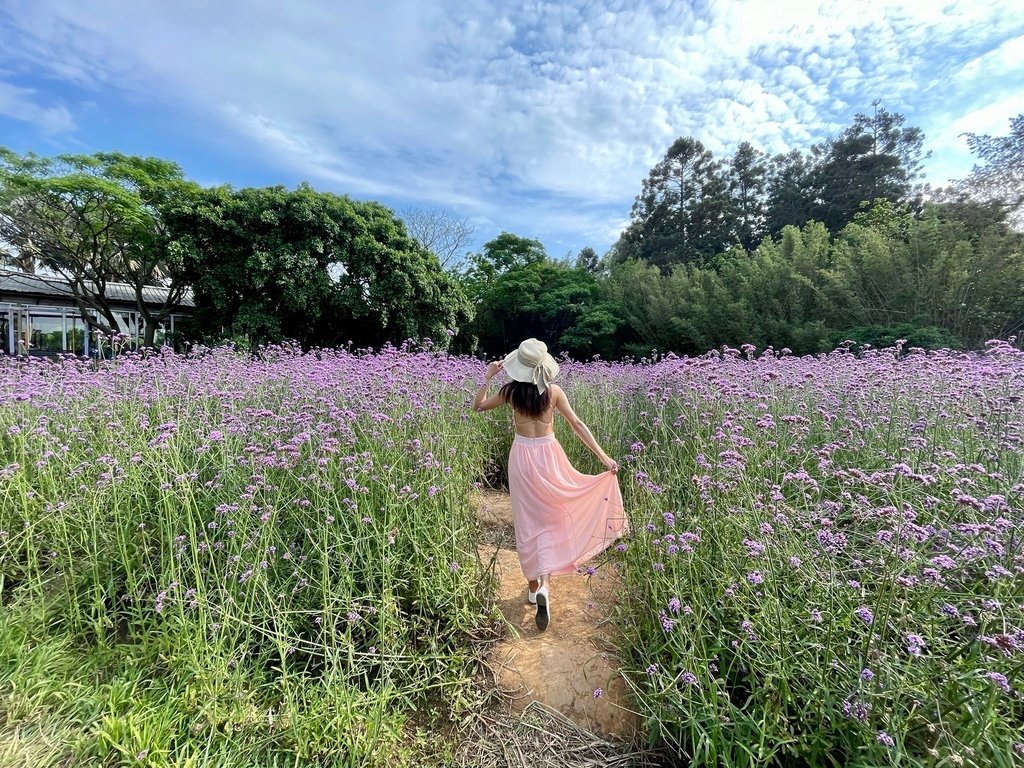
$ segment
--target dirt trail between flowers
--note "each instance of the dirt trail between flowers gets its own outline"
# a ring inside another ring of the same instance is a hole
[[[510,500],[507,493],[482,489],[472,500],[484,532],[478,551],[485,566],[495,560],[498,607],[511,628],[492,648],[487,660],[500,690],[509,696],[513,712],[521,712],[534,701],[561,713],[574,723],[596,735],[617,740],[633,741],[639,731],[640,722],[631,710],[627,688],[620,671],[614,648],[615,632],[610,616],[621,583],[617,572],[609,565],[599,568],[593,576],[568,575],[552,578],[550,599],[551,623],[545,632],[538,632],[535,622],[536,608],[527,602],[527,588],[516,553]]]

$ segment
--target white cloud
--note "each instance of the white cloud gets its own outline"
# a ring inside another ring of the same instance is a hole
[[[997,47],[971,59],[964,64],[955,75],[958,80],[972,81],[980,76],[989,77],[1001,77],[1013,72],[1024,73],[1024,34],[1005,41]]]
[[[1009,121],[1015,115],[1024,113],[1024,93],[1017,92],[971,111],[953,121],[950,126],[951,132],[957,135],[964,133],[972,133],[998,135],[1009,133]]]
[[[86,89],[113,89],[197,116],[180,127],[200,140],[212,124],[250,144],[252,156],[332,189],[407,203],[448,206],[477,220],[556,243],[608,245],[650,168],[678,135],[695,135],[717,153],[729,153],[744,139],[772,153],[801,148],[834,133],[878,97],[932,135],[946,135],[968,117],[950,108],[960,99],[977,125],[1014,104],[995,93],[1001,107],[976,103],[979,79],[997,74],[1019,93],[1024,12],[1016,0],[908,4],[900,0],[714,0],[701,16],[689,3],[611,3],[478,0],[359,2],[139,3],[103,0],[86,8],[69,0],[8,0],[5,11],[18,34],[0,59]],[[946,164],[963,156],[950,144]]]
[[[44,106],[39,103],[34,90],[16,86],[0,80],[0,115],[35,124],[44,135],[52,135],[72,131],[75,127],[75,122],[69,111],[63,106]]]

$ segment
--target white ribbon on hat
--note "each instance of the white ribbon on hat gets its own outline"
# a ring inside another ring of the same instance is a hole
[[[541,362],[534,367],[533,376],[533,383],[537,386],[540,393],[543,394],[549,385],[550,382],[546,366]]]

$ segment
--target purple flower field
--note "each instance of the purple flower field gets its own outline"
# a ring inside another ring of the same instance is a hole
[[[435,730],[472,707],[477,638],[489,622],[486,575],[476,558],[469,490],[504,461],[511,435],[507,419],[470,414],[468,404],[484,369],[478,360],[390,349],[373,355],[274,348],[255,360],[221,348],[192,357],[127,355],[104,364],[0,361],[0,682],[0,757],[32,755],[37,766],[124,758],[124,764],[264,765],[326,762],[344,753],[369,764],[416,762],[418,734],[436,751]],[[653,743],[698,765],[745,766],[1015,765],[1024,749],[1024,554],[1024,354],[994,342],[984,354],[890,350],[802,358],[750,349],[632,364],[564,363],[563,382],[578,413],[622,466],[620,472],[634,534],[606,556],[626,581],[618,610],[624,665]],[[559,436],[577,467],[598,471],[584,447],[559,423]]]
[[[473,635],[489,622],[481,590],[468,495],[493,453],[491,424],[471,417],[464,400],[479,363],[395,350],[369,356],[334,351],[306,354],[280,347],[253,361],[224,349],[189,359],[169,354],[142,359],[128,354],[99,368],[77,361],[0,361],[0,599],[0,693],[7,698],[5,728],[31,732],[39,712],[53,712],[53,723],[71,723],[64,748],[88,761],[146,752],[148,764],[266,765],[347,755],[384,763],[398,755],[417,710],[455,716],[468,707],[476,668]],[[49,691],[42,702],[24,701],[25,690]],[[61,695],[69,686],[81,689],[71,702]]]
[[[577,410],[621,438],[635,536],[626,553],[622,572],[628,586],[620,617],[634,688],[654,735],[701,765],[1015,765],[1024,743],[1024,525],[1024,353],[994,341],[984,354],[883,350],[858,358],[841,351],[811,359],[736,350],[697,359],[666,359],[647,367],[593,366],[571,372],[575,393],[592,386],[602,392]]]

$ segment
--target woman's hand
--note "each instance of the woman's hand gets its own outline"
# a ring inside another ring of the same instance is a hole
[[[493,361],[488,366],[485,375],[485,380],[489,382],[501,369],[503,365],[503,361]]]
[[[614,472],[618,472],[618,466],[617,462],[607,456],[602,460],[608,470]]]

